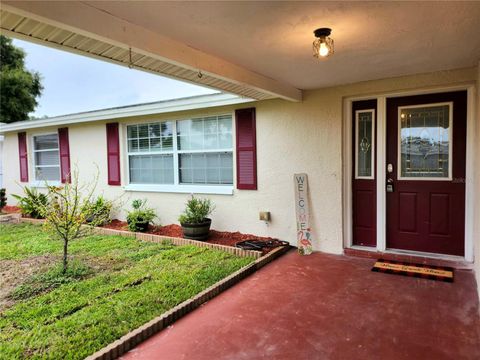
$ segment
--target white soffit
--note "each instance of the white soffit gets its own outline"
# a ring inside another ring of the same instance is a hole
[[[12,2],[7,6],[4,1],[0,10],[0,32],[5,35],[80,54],[161,75],[178,79],[252,99],[260,100],[279,98],[300,102],[302,95],[301,91],[289,85],[250,71],[180,43],[168,39],[105,13],[79,2]],[[131,46],[116,39],[110,39],[79,29],[24,11],[30,8],[40,13],[50,14],[49,10],[55,8],[56,12],[50,12],[62,18],[62,10],[75,19],[75,12],[98,17],[96,24],[106,21],[100,28],[105,34],[110,32],[119,39],[138,36],[131,41]],[[160,48],[160,53],[163,45],[168,45],[168,53],[166,57],[136,47],[137,41],[150,44],[151,48]],[[192,64],[202,64],[197,67]]]

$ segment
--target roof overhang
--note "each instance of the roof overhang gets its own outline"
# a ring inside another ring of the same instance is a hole
[[[22,121],[9,124],[0,124],[0,133],[5,133],[52,126],[60,126],[91,122],[140,116],[160,114],[199,109],[203,109],[215,107],[239,104],[255,101],[251,99],[243,98],[230,94],[213,94],[172,100],[168,100],[159,102],[114,108],[67,115],[43,119]]]
[[[92,57],[208,87],[258,100],[278,98],[294,101],[302,101],[302,91],[290,85],[249,70],[220,58],[166,37],[112,15],[89,4],[77,1],[2,1],[0,12],[0,32],[9,36]]]

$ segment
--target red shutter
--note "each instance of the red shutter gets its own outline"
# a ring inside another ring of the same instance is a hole
[[[70,163],[69,139],[68,128],[58,128],[59,148],[60,163],[61,175],[61,182],[64,183],[69,182],[71,174]]]
[[[27,146],[26,133],[24,132],[20,132],[22,133],[18,133],[18,142],[19,152],[20,174],[20,182],[28,182],[28,163]]]
[[[256,190],[257,188],[256,150],[256,123],[255,108],[249,108],[236,110],[236,149],[237,171],[237,188],[243,190]]]
[[[120,164],[120,152],[119,131],[119,127],[118,123],[106,123],[107,145],[107,150],[108,172],[108,185],[121,185]]]

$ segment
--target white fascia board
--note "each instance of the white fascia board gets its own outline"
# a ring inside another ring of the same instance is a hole
[[[213,94],[181,99],[176,99],[152,104],[138,105],[134,105],[130,107],[115,108],[62,116],[36,120],[28,120],[4,125],[0,125],[0,133],[47,127],[52,126],[58,126],[99,121],[106,120],[148,115],[171,113],[181,111],[200,109],[246,103],[256,101],[251,99],[243,98],[230,94]]]

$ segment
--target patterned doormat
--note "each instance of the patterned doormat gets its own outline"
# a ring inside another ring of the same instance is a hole
[[[372,271],[377,272],[415,277],[448,282],[453,282],[454,277],[453,268],[449,267],[427,265],[396,261],[380,259],[373,265]]]

